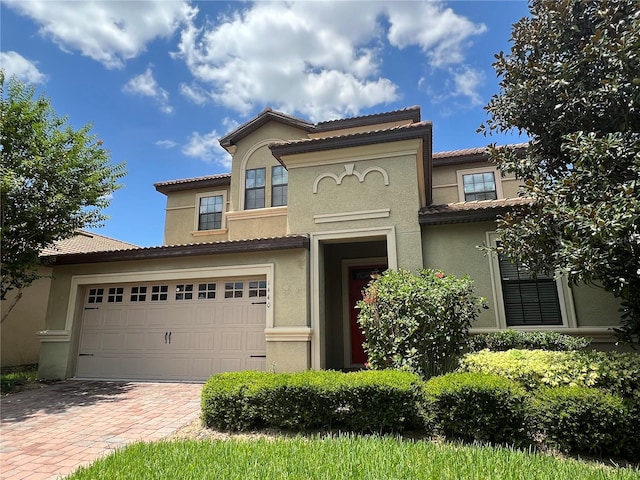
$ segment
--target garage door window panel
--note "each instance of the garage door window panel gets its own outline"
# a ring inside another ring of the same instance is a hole
[[[108,295],[107,299],[108,303],[119,303],[123,302],[124,294],[124,288],[122,287],[111,287],[108,291]]]
[[[102,288],[94,288],[89,290],[88,301],[89,304],[102,303],[103,301],[104,293],[104,289]]]
[[[130,300],[132,302],[145,302],[147,297],[147,287],[145,286],[133,286],[135,287],[131,287],[131,291]]]
[[[155,285],[151,287],[151,301],[168,301],[168,285]]]
[[[184,300],[189,300],[193,299],[193,284],[178,284],[176,287],[176,294],[175,298],[177,301]]]
[[[244,282],[225,282],[225,293],[224,295],[226,299],[235,298],[243,298]]]
[[[198,285],[198,299],[216,299],[216,283],[202,283]]]
[[[264,279],[260,281],[253,281],[249,282],[249,288],[248,297],[267,297],[267,283]]]

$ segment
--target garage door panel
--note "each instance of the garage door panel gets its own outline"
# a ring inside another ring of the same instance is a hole
[[[214,373],[252,369],[262,371],[265,367],[265,350],[266,304],[254,304],[247,294],[226,298],[178,298],[176,287],[177,283],[167,282],[166,298],[151,302],[152,284],[147,284],[146,299],[141,298],[142,284],[135,284],[138,296],[134,296],[132,285],[123,284],[117,285],[124,290],[121,303],[85,304],[88,309],[84,311],[79,349],[76,371],[76,376],[85,378],[195,380],[205,380]],[[109,291],[110,285],[100,285],[90,289]]]
[[[246,308],[246,304],[240,304],[238,305],[229,305],[224,307],[222,315],[222,324],[226,326],[238,325],[242,325],[244,323]]]
[[[116,332],[107,332],[102,335],[102,344],[100,350],[103,352],[115,351],[116,352],[122,351],[125,347],[124,342],[124,335],[120,333]]]

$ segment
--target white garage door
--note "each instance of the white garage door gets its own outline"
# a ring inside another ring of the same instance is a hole
[[[75,377],[82,378],[188,380],[204,380],[215,373],[234,371],[265,369],[266,281],[261,279],[212,279],[204,280],[87,286]]]

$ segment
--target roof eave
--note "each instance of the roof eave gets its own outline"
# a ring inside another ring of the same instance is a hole
[[[173,183],[169,182],[165,183],[158,183],[154,184],[155,190],[166,195],[172,192],[190,190],[198,188],[210,188],[230,185],[231,181],[230,175],[222,177],[205,179],[197,179],[192,181],[188,181]]]
[[[151,247],[127,250],[93,252],[89,253],[57,255],[41,257],[41,262],[47,266],[70,265],[81,264],[160,259],[166,258],[258,252],[293,249],[309,249],[309,237],[305,235],[236,241],[156,247]]]

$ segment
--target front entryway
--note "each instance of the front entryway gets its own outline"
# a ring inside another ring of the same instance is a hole
[[[84,308],[76,367],[76,378],[168,380],[204,380],[215,373],[234,371],[265,369],[266,347],[265,338],[267,289],[265,280],[248,278],[233,279],[207,279],[121,284],[91,285],[86,287]]]
[[[348,298],[349,320],[349,353],[348,357],[350,361],[349,367],[354,368],[363,366],[367,361],[367,356],[364,350],[363,345],[365,337],[357,321],[359,310],[356,306],[358,301],[363,299],[362,293],[374,276],[386,270],[386,264],[379,263],[374,265],[348,266]]]

